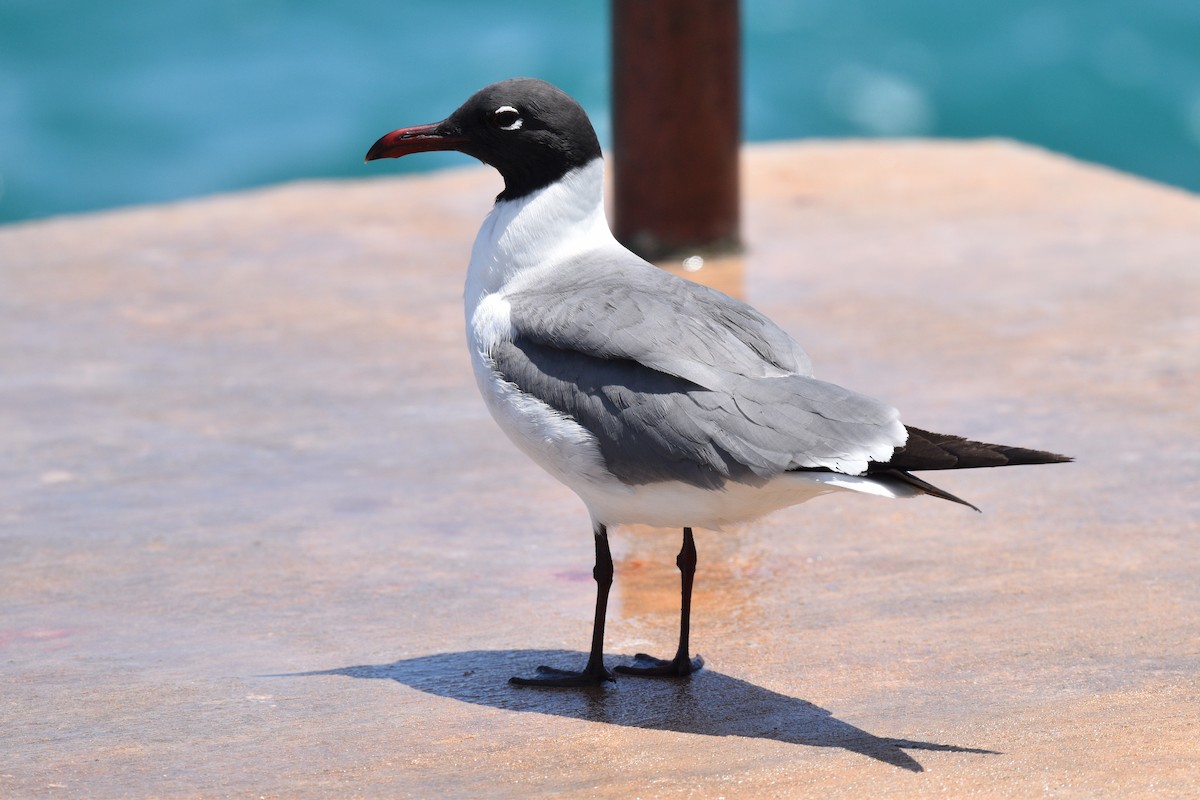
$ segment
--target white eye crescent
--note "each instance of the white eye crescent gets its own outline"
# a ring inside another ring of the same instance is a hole
[[[523,120],[518,111],[514,107],[505,105],[497,108],[493,115],[493,120],[500,129],[511,131],[520,129],[523,124]]]

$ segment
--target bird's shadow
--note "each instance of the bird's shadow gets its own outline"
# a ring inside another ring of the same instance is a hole
[[[829,711],[801,699],[790,697],[706,668],[683,681],[625,678],[590,689],[552,689],[510,686],[508,676],[531,674],[540,663],[561,666],[583,665],[587,654],[560,650],[477,650],[430,655],[385,664],[352,666],[269,677],[295,677],[333,675],[371,679],[390,679],[429,694],[511,711],[539,713],[617,725],[712,736],[743,736],[811,746],[842,748],[915,773],[924,769],[906,750],[941,751],[996,755],[996,751],[952,745],[875,736],[833,716]]]

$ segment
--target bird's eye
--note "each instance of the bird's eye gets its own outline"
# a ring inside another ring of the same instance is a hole
[[[519,130],[522,126],[523,120],[518,111],[513,106],[501,106],[494,111],[493,116],[493,121],[501,130]]]

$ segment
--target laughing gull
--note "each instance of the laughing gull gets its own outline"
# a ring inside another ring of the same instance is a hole
[[[683,545],[676,561],[683,577],[679,649],[670,661],[638,653],[633,664],[614,668],[622,675],[682,677],[702,667],[703,660],[689,654],[690,603],[696,556],[692,528],[721,529],[830,492],[844,490],[895,498],[927,495],[975,507],[909,473],[917,471],[1070,461],[1055,453],[984,443],[905,426],[890,405],[813,377],[809,357],[784,330],[743,302],[658,269],[620,245],[611,232],[603,209],[601,148],[585,112],[569,95],[541,80],[521,78],[485,86],[442,122],[398,129],[380,138],[365,155],[368,160],[455,149],[498,169],[505,184],[472,247],[464,295],[467,335],[476,381],[492,416],[517,447],[581,498],[591,515],[595,541],[597,597],[589,662],[580,672],[539,666],[535,677],[513,678],[512,683],[540,686],[587,686],[613,679],[602,660],[605,614],[613,570],[606,528],[617,523],[683,528]]]

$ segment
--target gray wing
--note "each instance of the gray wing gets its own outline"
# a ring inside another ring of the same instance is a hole
[[[605,269],[598,271],[584,258],[558,266],[549,279],[541,275],[535,285],[507,294],[521,332],[543,343],[606,357],[632,358],[643,364],[706,386],[730,370],[742,375],[760,377],[785,374],[812,375],[809,358],[791,336],[751,306],[722,293],[651,266],[625,249],[604,252]],[[597,317],[595,309],[605,310]]]
[[[867,397],[810,377],[807,358],[790,337],[757,311],[720,293],[651,268],[650,276],[626,269],[588,279],[563,278],[509,294],[513,339],[496,344],[490,354],[493,365],[504,378],[578,422],[595,436],[610,471],[629,485],[674,480],[716,489],[728,480],[758,484],[788,469],[811,467],[860,475],[871,461],[885,461],[906,436],[893,408]]]

